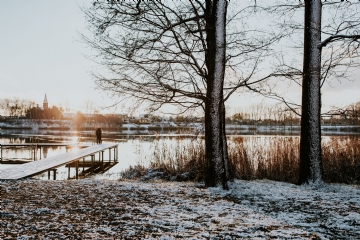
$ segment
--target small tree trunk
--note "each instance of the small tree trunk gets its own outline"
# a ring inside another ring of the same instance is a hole
[[[216,0],[214,1],[206,0],[206,21],[207,41],[206,64],[208,70],[207,83],[207,93],[205,103],[205,133],[206,155],[205,183],[206,187],[220,187],[227,189],[228,172],[227,171],[227,149],[225,129],[225,111],[223,93],[223,88],[225,68],[226,31],[225,29],[226,17],[226,10],[227,4],[226,0]]]
[[[321,15],[322,5],[321,0],[305,0],[305,18],[304,41],[303,83],[302,88],[302,105],[301,128],[300,153],[300,161],[299,184],[322,181],[322,175],[323,169],[321,155],[321,127],[320,118],[321,100],[320,85],[321,63],[321,49],[320,45],[321,41]]]

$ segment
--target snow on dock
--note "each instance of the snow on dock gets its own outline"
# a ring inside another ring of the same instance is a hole
[[[105,150],[109,149],[109,158],[111,158],[111,149],[114,149],[113,159],[117,162],[117,150],[118,144],[98,144],[100,145],[95,145],[85,148],[79,150],[75,152],[70,152],[54,156],[31,162],[0,170],[0,180],[15,180],[33,176],[46,171],[52,170],[56,168],[72,162],[77,162],[81,159],[90,156],[94,157],[96,153],[102,152],[102,157]]]

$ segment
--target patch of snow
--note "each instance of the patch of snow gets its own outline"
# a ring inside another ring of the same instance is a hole
[[[360,234],[360,191],[358,186],[331,184],[324,184],[320,186],[308,185],[300,186],[267,180],[230,182],[228,191],[217,188],[203,189],[190,182],[151,182],[94,180],[73,181],[38,181],[30,180],[0,183],[8,192],[3,191],[0,227],[0,238],[15,238],[32,239],[39,235],[49,239],[81,238],[90,239],[127,238],[150,239],[201,239],[205,238],[210,239],[308,239],[312,238],[327,239],[356,239]]]

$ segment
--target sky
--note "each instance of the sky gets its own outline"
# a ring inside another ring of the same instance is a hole
[[[24,0],[11,1],[0,0],[0,30],[1,34],[0,43],[0,98],[17,98],[33,100],[41,106],[46,93],[50,108],[52,105],[64,106],[68,103],[73,111],[80,110],[84,111],[85,102],[91,101],[103,112],[115,112],[124,113],[118,108],[103,108],[111,105],[114,101],[107,97],[105,93],[97,89],[89,72],[94,71],[102,71],[98,65],[86,57],[94,54],[85,43],[82,43],[79,33],[87,34],[85,17],[79,6],[89,5],[91,0],[34,0],[30,1]],[[346,81],[341,83],[334,81],[330,85],[326,83],[323,89],[323,107],[335,106],[343,106],[360,100],[360,89],[359,74],[355,74],[352,81]],[[228,107],[233,111],[247,105],[269,102],[253,94],[247,94],[241,93],[229,100]],[[300,94],[299,89],[289,91],[290,94]]]
[[[110,100],[103,97],[103,93],[95,89],[95,85],[90,75],[90,71],[97,67],[95,63],[84,57],[93,54],[86,45],[80,41],[79,33],[86,33],[86,24],[84,16],[79,7],[91,1],[69,0],[36,0],[32,1],[22,0],[12,1],[0,0],[0,29],[1,33],[0,44],[0,98],[17,98],[34,100],[41,105],[46,94],[50,106],[55,105],[65,105],[67,101],[73,109],[81,109],[85,102],[90,100],[99,106],[105,106],[112,104]]]

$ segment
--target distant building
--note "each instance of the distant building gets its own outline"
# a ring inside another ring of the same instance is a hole
[[[47,96],[45,93],[45,96],[43,104],[43,108],[44,110],[48,109],[48,103]]]

